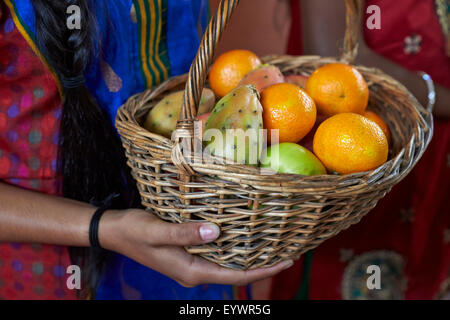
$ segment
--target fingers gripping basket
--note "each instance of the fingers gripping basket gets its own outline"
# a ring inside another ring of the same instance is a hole
[[[389,161],[372,171],[340,176],[333,175],[306,177],[288,174],[264,175],[256,168],[237,164],[209,164],[192,161],[181,152],[181,146],[192,146],[193,124],[199,99],[218,40],[239,0],[223,0],[220,5],[205,34],[189,75],[172,78],[157,87],[132,97],[119,110],[116,123],[123,142],[127,158],[141,195],[143,205],[162,219],[176,223],[195,221],[209,221],[221,226],[221,237],[211,244],[186,248],[188,252],[224,266],[237,269],[249,269],[272,265],[286,259],[294,259],[357,222],[375,206],[378,200],[409,173],[420,158],[431,140],[433,129],[432,111],[426,109],[399,83],[379,70],[358,66],[370,87],[370,106],[386,120],[392,132],[392,141]],[[297,57],[285,56],[266,57],[264,61],[277,65],[286,74],[299,74],[308,75],[318,67],[328,63],[339,61],[351,63],[357,54],[357,35],[361,2],[357,0],[346,0],[347,12],[347,30],[341,59],[306,56]],[[147,131],[141,127],[142,119],[154,105],[171,91],[186,85],[185,99],[174,141]]]

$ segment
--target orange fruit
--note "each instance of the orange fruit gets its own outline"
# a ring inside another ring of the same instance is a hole
[[[363,112],[362,115],[378,124],[386,136],[386,137],[389,143],[390,140],[390,130],[389,128],[383,119],[374,112],[372,111],[366,110],[368,111]]]
[[[353,113],[342,113],[331,117],[324,121],[318,128],[314,137],[313,146],[314,153],[322,162],[329,171],[334,171],[343,174],[347,174],[372,170],[386,162],[388,155],[388,142],[386,137],[382,130],[376,123],[361,115]]]
[[[313,127],[316,120],[317,110],[314,102],[310,96],[298,86],[288,83],[281,83],[266,88],[261,94],[261,103],[263,107],[263,120],[265,127],[268,131],[268,142],[270,142],[271,133],[271,129],[279,129],[279,143],[288,142],[296,143],[306,136]]]
[[[250,51],[246,50],[232,50],[220,55],[214,63],[210,71],[209,78],[211,88],[218,97],[222,97],[235,88],[246,74],[260,66],[262,62],[257,55]]]
[[[340,63],[333,63],[318,68],[308,79],[306,86],[306,92],[312,97],[316,104],[319,113],[329,116],[346,112],[360,113],[364,112],[368,104],[369,96],[369,91],[367,83],[358,70],[352,66]]]

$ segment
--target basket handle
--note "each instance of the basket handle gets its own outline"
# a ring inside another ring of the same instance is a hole
[[[346,29],[345,33],[344,42],[341,55],[341,61],[345,62],[350,64],[354,62],[357,56],[358,52],[358,39],[360,28],[360,23],[363,4],[362,0],[345,0],[346,10]]]
[[[195,118],[197,114],[197,107],[200,101],[201,95],[208,73],[209,68],[214,57],[216,48],[221,36],[240,0],[221,0],[217,12],[211,20],[202,39],[200,46],[194,61],[190,68],[189,75],[186,85],[182,111],[180,117],[180,121],[187,120],[191,120]]]
[[[234,11],[239,3],[239,0],[222,0],[215,15],[211,20],[206,30],[194,61],[190,68],[188,80],[186,86],[182,111],[180,115],[180,122],[189,121],[194,119],[197,114],[197,108],[208,73],[209,68],[215,53],[216,46]],[[351,64],[357,56],[358,44],[358,38],[361,9],[362,7],[362,0],[345,0],[347,14],[346,15],[346,32],[341,56],[341,60]]]
[[[176,130],[173,137],[174,145],[174,149],[172,152],[172,158],[179,168],[184,167],[184,170],[192,174],[193,172],[182,156],[179,144],[184,140],[184,143],[192,144],[185,139],[194,139],[194,120],[197,114],[197,110],[198,106],[208,73],[209,68],[214,57],[216,48],[221,36],[240,0],[221,0],[217,12],[211,20],[202,39],[200,46],[194,61],[191,66],[185,90],[182,108]],[[359,26],[362,4],[362,0],[345,0],[346,8],[346,32],[341,56],[341,60],[348,63],[353,62],[357,55]]]

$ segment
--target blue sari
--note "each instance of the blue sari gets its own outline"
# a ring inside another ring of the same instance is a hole
[[[98,41],[92,61],[85,72],[86,84],[91,93],[95,96],[100,104],[108,113],[113,123],[118,109],[130,96],[160,83],[169,77],[187,72],[199,45],[199,36],[205,28],[208,21],[208,0],[92,0],[90,5],[97,22]],[[122,255],[114,254],[111,259],[97,289],[96,299],[233,299],[232,286],[214,285],[206,285],[188,289],[181,286],[174,281]],[[35,51],[52,71],[52,67],[45,58],[45,53],[35,39],[35,17],[31,0],[4,0],[14,12],[20,24],[19,29]],[[55,80],[59,83],[58,75],[54,74]]]

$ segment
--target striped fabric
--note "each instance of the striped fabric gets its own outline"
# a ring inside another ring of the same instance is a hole
[[[165,28],[167,9],[167,0],[155,0],[151,1],[141,0],[133,0],[134,5],[136,12],[138,25],[139,51],[142,67],[142,74],[147,87],[158,84],[169,77],[170,71],[170,66],[168,52],[166,43]]]

